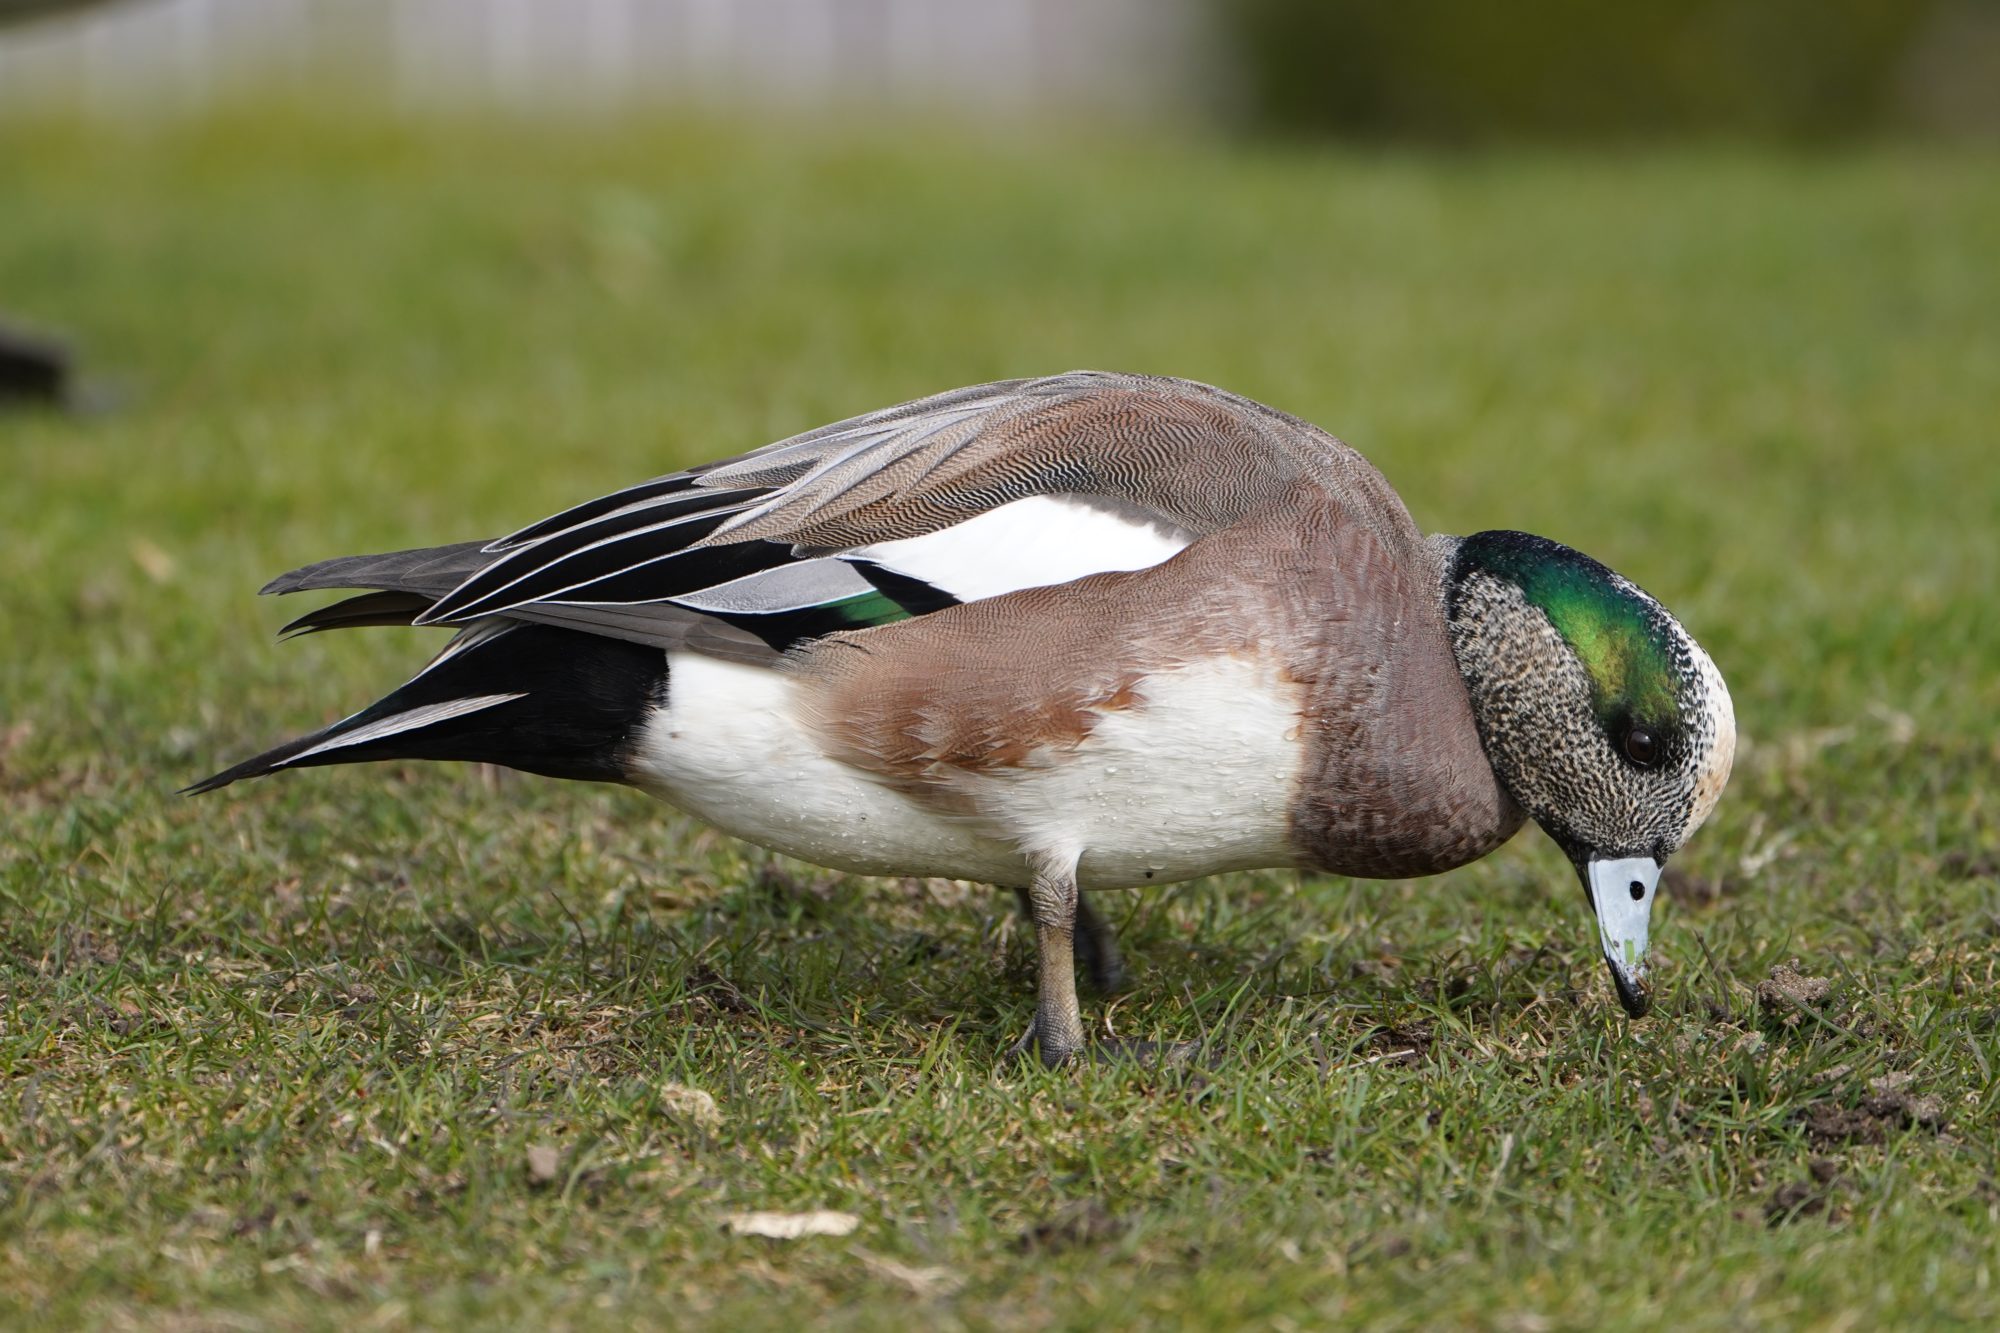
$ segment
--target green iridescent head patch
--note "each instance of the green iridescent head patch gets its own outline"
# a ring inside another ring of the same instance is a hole
[[[1630,591],[1608,568],[1569,547],[1531,535],[1511,532],[1484,532],[1464,540],[1459,560],[1518,586],[1529,603],[1543,610],[1591,678],[1593,710],[1607,728],[1620,719],[1659,730],[1674,728],[1679,719],[1677,680],[1668,629],[1655,608]]]

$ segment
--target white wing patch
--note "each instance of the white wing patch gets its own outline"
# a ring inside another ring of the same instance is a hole
[[[1138,570],[1162,563],[1192,543],[1193,533],[1134,511],[1122,512],[1075,496],[1057,495],[1018,499],[938,532],[861,547],[851,553],[940,589],[963,603],[1028,588],[1056,585],[1097,573]]]
[[[1123,511],[1075,495],[1029,497],[1008,503],[956,525],[917,537],[882,542],[764,570],[668,600],[694,611],[722,614],[771,614],[829,604],[874,593],[877,588],[850,562],[863,561],[920,581],[964,603],[1027,588],[1056,585],[1092,574],[1148,568],[1172,557],[1193,541],[1195,535],[1137,511]]]

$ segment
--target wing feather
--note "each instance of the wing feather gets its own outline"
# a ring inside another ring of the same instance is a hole
[[[688,491],[696,486],[698,478],[691,473],[681,472],[651,479],[570,508],[484,545],[484,551],[497,553],[544,539],[599,518],[647,507]]]
[[[482,568],[437,602],[417,623],[446,623],[498,613],[515,606],[542,600],[657,600],[665,598],[609,598],[571,594],[675,557],[690,557],[675,571],[660,571],[662,584],[681,582],[686,590],[703,585],[705,565],[732,570],[740,561],[711,558],[730,547],[704,547],[698,543],[749,502],[720,503],[694,513],[680,513],[658,522],[643,522],[643,512],[625,516],[629,527],[601,530],[601,522],[567,529],[537,543],[517,548]],[[766,547],[771,543],[733,543],[729,546]]]
[[[461,623],[493,616],[568,625],[619,638],[762,660],[805,637],[917,615],[960,601],[1167,560],[1188,544],[1313,487],[1337,492],[1347,511],[1396,547],[1421,540],[1400,501],[1359,453],[1311,425],[1245,398],[1190,381],[1131,375],[1076,373],[966,387],[830,424],[738,457],[659,477],[565,510],[492,542],[326,562],[274,581],[267,591],[342,586],[417,592],[434,599],[415,624]],[[404,613],[405,604],[383,602],[325,614],[329,625]]]

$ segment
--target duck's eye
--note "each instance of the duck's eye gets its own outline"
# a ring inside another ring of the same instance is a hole
[[[1657,747],[1655,738],[1650,731],[1642,727],[1634,727],[1625,734],[1624,749],[1627,756],[1633,763],[1641,767],[1650,767],[1657,759]]]

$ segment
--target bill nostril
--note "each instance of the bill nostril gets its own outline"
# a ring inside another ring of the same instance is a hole
[[[1643,901],[1645,894],[1645,885],[1640,881],[1634,880],[1629,883],[1629,892],[1633,901]]]

